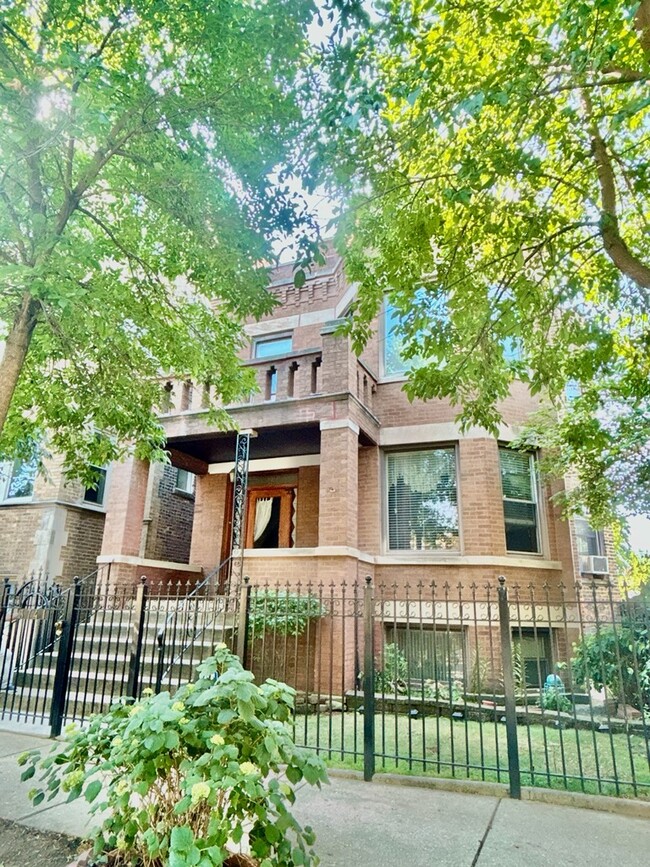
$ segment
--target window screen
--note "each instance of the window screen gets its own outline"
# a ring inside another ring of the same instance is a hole
[[[508,551],[539,552],[537,490],[534,455],[524,454],[504,448],[500,450],[500,460],[504,507],[504,514],[506,537],[506,547]]]
[[[455,448],[439,449],[387,455],[388,515],[389,550],[458,550],[459,544]]]

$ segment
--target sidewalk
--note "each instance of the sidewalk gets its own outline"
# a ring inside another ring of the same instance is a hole
[[[648,862],[650,847],[650,821],[607,813],[476,795],[470,795],[374,782],[370,784],[349,778],[333,777],[331,785],[321,791],[301,785],[294,813],[303,824],[311,824],[317,833],[317,848],[323,867],[386,867],[401,864],[417,867],[431,867],[438,864],[447,867],[547,867],[585,867],[637,867]],[[33,782],[22,784],[16,758],[22,752],[33,747],[48,750],[51,742],[43,738],[0,730],[0,816],[37,829],[81,836],[87,834],[89,815],[84,802],[58,803],[33,808],[26,795]]]

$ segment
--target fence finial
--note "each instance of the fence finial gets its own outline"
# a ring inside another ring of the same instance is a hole
[[[504,575],[500,575],[499,577],[498,575],[498,581],[501,587],[504,587],[506,582],[506,578]]]
[[[368,586],[371,584],[372,580],[372,576],[368,575],[366,575],[364,581],[365,579],[366,586]]]

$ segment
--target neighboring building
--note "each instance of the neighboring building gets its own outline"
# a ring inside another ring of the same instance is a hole
[[[0,464],[0,578],[9,578],[15,583],[31,576],[47,576],[51,582],[69,584],[75,576],[85,576],[97,569],[97,557],[100,550],[104,527],[104,502],[111,476],[105,469],[101,470],[97,487],[85,488],[81,483],[66,481],[63,473],[61,460],[56,458],[44,458],[44,472],[37,474],[37,464],[18,460]]]
[[[250,351],[243,363],[255,371],[260,390],[248,403],[227,407],[240,430],[252,429],[247,498],[244,571],[253,581],[274,580],[340,584],[368,575],[385,584],[485,585],[505,573],[510,583],[550,589],[555,596],[562,581],[570,594],[581,574],[608,571],[605,540],[584,522],[567,523],[550,497],[563,487],[560,481],[551,488],[539,482],[536,454],[524,455],[506,448],[537,403],[522,383],[516,383],[501,408],[504,420],[498,440],[477,428],[461,435],[454,418],[458,410],[444,400],[410,403],[402,390],[405,369],[391,328],[393,313],[384,309],[376,333],[359,359],[337,329],[354,296],[355,288],[346,283],[340,259],[332,252],[300,289],[294,286],[291,266],[280,266],[270,287],[280,303],[272,315],[249,325]],[[113,582],[132,583],[143,573],[166,580],[186,580],[209,573],[230,556],[235,433],[215,430],[207,423],[203,386],[173,382],[164,419],[174,469],[153,469],[135,460],[113,467],[100,563],[110,563]],[[188,471],[195,476],[195,494],[190,493]]]

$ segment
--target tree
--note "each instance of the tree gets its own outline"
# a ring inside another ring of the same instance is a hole
[[[331,39],[324,65],[328,76],[323,110],[323,143],[317,147],[316,161],[330,166],[329,185],[345,192],[345,207],[338,229],[349,277],[360,285],[351,334],[360,350],[386,295],[397,312],[397,331],[407,357],[428,359],[412,369],[406,389],[411,398],[450,397],[458,406],[462,425],[478,424],[495,433],[512,380],[517,377],[545,396],[546,408],[526,441],[548,446],[555,470],[577,469],[581,484],[577,497],[601,521],[623,503],[632,510],[650,509],[650,325],[647,318],[650,295],[650,167],[647,159],[650,124],[650,1],[490,0],[380,0],[368,16],[358,10],[357,25]],[[509,358],[503,343],[520,347],[521,359]],[[570,402],[566,397],[566,384],[575,385],[580,396]]]
[[[314,12],[311,0],[219,0],[18,0],[2,4],[0,23],[0,339],[7,341],[0,365],[0,453],[25,455],[47,430],[50,445],[65,455],[69,471],[83,474],[88,462],[102,463],[121,454],[127,441],[135,442],[138,453],[159,456],[164,439],[153,410],[161,401],[161,373],[213,383],[216,399],[227,405],[251,387],[251,380],[237,363],[244,317],[263,314],[273,307],[263,263],[271,260],[274,242],[292,235],[298,261],[311,257],[317,236],[302,201],[288,183],[303,122],[298,91],[305,78],[305,32]]]

